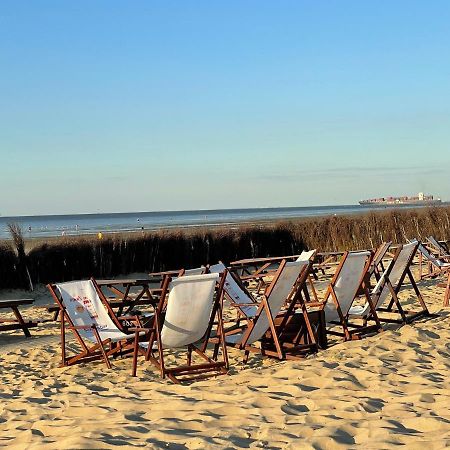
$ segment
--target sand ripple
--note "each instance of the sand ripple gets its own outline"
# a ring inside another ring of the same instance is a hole
[[[156,373],[141,362],[137,380],[129,376],[130,360],[115,360],[113,370],[109,371],[100,362],[63,369],[58,368],[59,345],[56,337],[57,327],[43,328],[28,342],[16,334],[9,335],[0,347],[0,446],[11,448],[101,448],[126,447],[185,449],[226,448],[277,448],[290,449],[305,448],[324,449],[364,447],[378,449],[406,443],[409,449],[421,448],[440,449],[450,444],[450,310],[441,310],[442,290],[433,286],[427,289],[426,301],[441,317],[398,328],[394,327],[378,335],[360,341],[336,345],[304,361],[282,363],[253,357],[248,367],[242,367],[240,352],[231,351],[233,368],[231,376],[199,382],[190,386],[175,386],[159,379]]]

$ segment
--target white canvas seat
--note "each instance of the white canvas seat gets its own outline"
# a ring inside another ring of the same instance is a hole
[[[167,306],[161,330],[156,332],[155,339],[145,342],[136,341],[135,354],[133,366],[133,375],[136,375],[136,364],[138,352],[144,353],[148,359],[160,368],[163,377],[167,374],[170,379],[175,382],[180,382],[179,376],[198,373],[202,376],[207,372],[215,372],[226,373],[228,364],[225,351],[224,356],[224,361],[218,362],[207,357],[204,351],[209,338],[214,319],[216,319],[219,332],[223,334],[221,310],[222,292],[223,283],[218,273],[213,274],[191,275],[179,277],[172,281],[167,300],[161,298],[161,302],[166,302]],[[189,364],[169,369],[165,367],[164,358],[164,350],[187,349]],[[207,362],[199,365],[191,364],[191,354],[193,350]],[[153,350],[159,350],[159,360],[152,356]],[[204,350],[202,350],[196,346],[204,340]]]
[[[135,335],[125,333],[119,320],[114,313],[94,279],[84,281],[76,281],[57,284],[51,284],[47,286],[60,309],[61,323],[61,340],[62,362],[63,366],[102,357],[107,367],[112,368],[107,356],[131,350]],[[81,352],[66,358],[66,327],[74,334],[81,347]],[[136,326],[140,326],[139,318],[135,316],[126,318],[122,316],[121,320],[132,319]],[[145,333],[140,331],[139,335]]]
[[[441,274],[441,273],[446,272],[450,269],[450,263],[445,255],[437,256],[432,253],[423,245],[419,244],[418,250],[421,256],[420,261],[420,278],[434,277]],[[423,271],[423,258],[428,264],[428,273],[424,274]]]
[[[365,322],[361,325],[349,322],[349,315],[354,302],[360,295],[364,295],[368,303],[370,299],[370,295],[368,290],[369,278],[370,278],[369,271],[373,263],[373,256],[371,252],[367,251],[354,251],[350,252],[345,252],[326,291],[324,300],[323,309],[327,326],[327,333],[344,337],[344,340],[359,339],[364,334],[381,331],[381,327],[374,309],[372,307],[372,311],[376,325],[369,325]],[[336,324],[342,326],[342,332],[335,329]]]
[[[334,292],[340,307],[343,316],[346,317],[350,309],[360,288],[362,282],[362,278],[365,274],[367,261],[370,256],[370,252],[365,251],[361,252],[349,252],[342,266],[334,283]],[[324,308],[326,323],[340,321],[340,316],[338,312],[336,303],[333,301],[327,301]]]
[[[371,293],[372,302],[375,309],[382,307],[390,296],[389,284],[387,282],[388,279],[394,289],[397,286],[402,276],[408,267],[412,252],[414,252],[417,245],[417,241],[413,241],[404,245],[398,257],[390,263],[373,289]],[[350,309],[349,314],[353,316],[367,317],[370,313],[370,308],[367,302],[364,306],[356,307]]]
[[[317,250],[315,248],[314,250],[306,251],[302,251],[302,253],[298,256],[296,260],[297,262],[302,261],[310,261],[313,256],[317,253]]]
[[[427,237],[428,242],[433,246],[434,250],[438,253],[439,257],[446,259],[450,258],[450,255],[446,247],[442,244],[433,236],[428,236],[430,237]]]
[[[359,305],[351,306],[348,311],[348,315],[355,317],[366,318],[370,314],[371,310],[367,301],[364,305]],[[372,301],[377,301],[385,283],[384,273],[382,275],[374,287],[371,291],[370,294]]]
[[[450,263],[443,260],[435,256],[429,252],[426,248],[426,247],[421,244],[420,244],[418,250],[419,248],[420,253],[432,264],[436,267],[440,269],[450,267]]]
[[[410,270],[410,266],[416,252],[421,245],[416,239],[399,248],[392,260],[381,276],[371,293],[372,305],[375,310],[385,310],[385,304],[389,299],[388,312],[392,310],[392,303],[396,304],[398,311],[402,316],[402,323],[425,314],[429,314],[418,289]],[[420,303],[422,307],[421,311],[413,314],[408,318],[404,312],[398,300],[397,296],[402,286],[406,276],[408,276]],[[364,306],[352,307],[349,311],[349,316],[356,317],[367,318],[373,314],[367,301]],[[386,321],[395,322],[399,321],[387,319],[380,319]]]
[[[205,274],[207,269],[205,266],[200,266],[200,267],[184,270],[182,276],[186,276],[197,275]]]
[[[161,343],[163,349],[185,347],[200,340],[206,332],[209,322],[213,305],[215,287],[219,276],[218,274],[207,274],[203,275],[192,275],[180,277],[172,281],[167,303],[167,308],[164,321],[161,332]],[[142,342],[138,345],[146,349],[148,348],[148,342]]]
[[[309,264],[309,260],[303,261],[287,262],[278,277],[274,279],[274,283],[267,298],[263,298],[263,302],[260,303],[257,309],[257,313],[248,326],[239,333],[231,334],[225,336],[226,342],[230,344],[240,344],[243,346],[251,345],[260,339],[267,331],[271,327],[271,322],[278,314],[286,301],[289,297],[300,274]]]
[[[247,317],[250,318],[255,317],[258,307],[255,301],[248,292],[242,288],[230,272],[227,272],[224,285],[225,298],[233,304],[238,305],[239,310]],[[222,273],[226,270],[226,266],[221,262],[210,266],[208,271],[211,273]]]
[[[101,300],[91,280],[86,281],[78,281],[56,284],[56,286],[61,295],[67,313],[75,326],[80,327],[91,327],[87,329],[79,329],[79,333],[83,339],[86,339],[92,342],[98,342],[94,332],[96,328],[102,341],[107,340],[114,342],[122,340],[130,339],[130,335],[121,331],[113,321]]]

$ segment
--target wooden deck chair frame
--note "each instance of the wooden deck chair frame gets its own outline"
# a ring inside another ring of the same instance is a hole
[[[388,306],[385,308],[381,306],[376,308],[377,312],[397,313],[402,318],[396,319],[377,316],[381,322],[392,323],[398,323],[403,324],[410,323],[419,318],[426,316],[431,317],[431,316],[415,281],[411,271],[411,266],[420,244],[417,240],[416,246],[412,252],[405,265],[405,269],[401,275],[398,282],[394,286],[390,279],[390,276],[395,264],[401,253],[404,245],[398,246],[390,263],[384,274],[384,282],[388,287],[391,297]],[[407,276],[422,309],[421,311],[413,312],[404,310],[399,299],[398,295],[400,292]],[[374,297],[373,301],[375,305],[377,300]],[[397,309],[394,310],[394,305]]]
[[[441,275],[448,273],[450,270],[450,260],[442,256],[439,256],[437,252],[432,252],[430,246],[425,246],[421,243],[418,248],[419,258],[419,268],[420,280],[430,278],[435,278]],[[426,272],[424,269],[426,266]]]
[[[276,324],[265,334],[261,340],[261,352],[263,356],[271,356],[286,359],[297,359],[318,351],[318,338],[312,326],[308,313],[307,304],[310,300],[307,286],[307,282],[312,283],[311,278],[311,274],[313,270],[313,258],[311,258],[309,264],[301,271],[285,304],[286,309],[282,312],[280,324]],[[299,328],[293,339],[285,339],[285,331],[294,317],[294,312],[300,308],[303,319],[303,326]],[[271,313],[267,298],[276,285],[271,285],[268,290],[267,294],[263,300],[267,305],[266,310]],[[300,339],[305,332],[307,337],[307,342],[300,343]]]
[[[383,261],[392,244],[392,240],[388,242],[383,242],[376,250],[373,256],[373,260],[371,266],[369,270],[369,274],[370,276],[374,275],[377,281],[380,279],[381,275],[385,270],[384,266]]]
[[[376,282],[381,278],[381,274],[385,271],[385,266],[384,268],[383,260],[388,252],[392,243],[391,241],[387,242],[384,242],[379,246],[376,249],[373,255],[373,259],[367,274],[368,285],[367,286],[370,292],[371,285],[371,281],[372,277],[375,277]],[[360,296],[364,295],[364,289],[362,286],[358,293]]]
[[[358,281],[358,286],[355,291],[354,296],[350,304],[350,307],[359,295],[363,295],[368,303],[371,312],[371,316],[376,323],[370,326],[364,319],[362,325],[349,321],[348,313],[344,315],[338,298],[335,290],[337,281],[351,252],[346,251],[342,256],[334,275],[328,286],[324,296],[323,309],[330,296],[334,303],[340,321],[335,321],[327,322],[336,325],[342,326],[342,332],[331,329],[327,329],[327,333],[333,335],[343,337],[345,341],[361,339],[362,336],[371,333],[382,331],[382,327],[370,295],[369,287],[370,268],[374,262],[374,254],[370,252],[362,272]]]
[[[428,243],[427,247],[434,253],[439,257],[449,261],[450,258],[450,251],[447,245],[444,241],[441,242],[437,240],[434,236],[429,236],[426,238]]]
[[[241,320],[248,320],[249,318],[245,312],[245,307],[253,306],[257,307],[258,303],[253,296],[249,291],[236,271],[227,269],[226,266],[220,260],[217,264],[223,264],[224,270],[226,269],[227,276],[231,277],[233,280],[247,297],[249,298],[250,302],[248,303],[237,303],[233,297],[227,292],[226,285],[226,278],[224,281],[224,296],[228,301],[230,306],[236,309],[237,317],[232,322],[237,324],[239,326]],[[210,266],[208,266],[208,271],[210,270]]]
[[[171,279],[169,275],[165,277],[162,286],[162,293],[160,301],[155,313],[155,325],[153,329],[134,328],[135,335],[132,371],[132,376],[136,376],[137,372],[137,360],[139,354],[144,355],[146,360],[152,363],[159,371],[162,378],[168,377],[173,382],[179,384],[183,382],[199,380],[222,374],[227,374],[229,368],[228,355],[224,339],[224,331],[222,313],[224,292],[223,288],[227,271],[225,270],[219,277],[216,283],[215,296],[207,330],[201,340],[201,345],[191,344],[187,345],[187,357],[186,364],[175,367],[168,368],[165,363],[164,358],[164,350],[162,345],[161,334],[163,326],[163,315],[167,304]],[[218,350],[214,348],[214,353],[211,359],[206,353],[207,346],[211,338],[211,334],[214,323],[217,328],[217,335],[220,340],[222,351],[222,361],[218,361]],[[149,336],[147,351],[139,345],[139,333],[143,331],[147,332]],[[200,364],[192,364],[192,353],[196,354],[207,362]],[[156,349],[157,357],[155,354],[154,344],[156,344]]]
[[[450,306],[450,271],[449,273],[445,289],[444,301],[443,306],[446,307]]]
[[[244,308],[249,306],[253,306],[257,307],[258,303],[242,281],[240,277],[236,273],[232,271],[228,271],[229,276],[231,276],[238,285],[253,303],[243,304],[237,303],[229,296],[225,289],[225,296],[228,298],[230,305],[236,309],[238,315],[237,319],[238,326],[241,320],[248,320],[252,318],[246,315]]]
[[[298,261],[301,256],[305,253],[310,253],[309,259],[313,265],[318,253],[316,249],[311,251],[304,251],[299,255],[287,256],[279,257],[255,258],[254,261],[267,261],[253,272],[249,272],[247,269],[247,275],[239,276],[238,271],[234,271],[235,275],[235,278],[239,278],[240,284],[245,287],[244,282],[248,281],[259,280],[255,291],[259,293],[270,285],[271,281],[264,280],[267,276],[272,276],[276,273],[277,269],[270,269],[275,263],[280,263],[284,260],[289,261]],[[313,279],[318,279],[314,265],[310,270],[308,278],[308,283],[311,289],[315,302],[319,301],[317,293],[314,284]],[[305,301],[310,302],[311,300],[308,287],[305,283],[304,290]],[[239,267],[239,270],[243,273],[246,267]],[[251,265],[251,259],[248,259],[248,264]]]
[[[58,291],[56,284],[48,284],[47,286],[54,300],[59,307],[60,317],[61,360],[61,367],[68,366],[79,363],[91,361],[102,358],[109,370],[112,367],[108,357],[132,351],[135,335],[131,333],[129,338],[125,341],[113,342],[110,339],[102,340],[98,330],[95,326],[75,326],[72,320],[66,310],[62,297]],[[135,321],[138,326],[141,326],[139,316],[125,316],[117,317],[112,309],[109,305],[105,296],[93,278],[90,278],[95,290],[112,321],[117,326],[118,330],[124,331],[120,321],[123,320]],[[80,353],[68,357],[66,345],[66,329],[72,332],[82,349]],[[93,345],[87,344],[80,334],[80,330],[86,330],[91,328],[97,342]]]
[[[274,289],[288,261],[283,260],[280,264],[269,287],[268,287],[259,304],[257,312],[253,318],[249,319],[245,330],[240,327],[229,330],[226,335],[241,333],[243,332],[242,339],[236,343],[227,342],[228,346],[237,348],[245,351],[244,362],[246,362],[250,352],[259,353],[265,356],[277,357],[279,359],[296,359],[318,351],[317,338],[309,319],[308,313],[302,293],[305,285],[312,269],[312,262],[304,266],[303,270],[299,274],[289,295],[285,303],[287,303],[287,309],[283,311],[281,323],[277,326],[270,305],[270,296]],[[309,342],[301,345],[298,341],[301,329],[295,339],[289,342],[283,341],[283,333],[291,318],[296,306],[300,306],[303,315],[305,327]],[[266,314],[269,324],[268,329],[259,341],[261,344],[261,348],[248,343],[250,337],[254,328],[263,314]]]

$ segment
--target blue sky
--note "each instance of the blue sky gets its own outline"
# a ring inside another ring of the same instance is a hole
[[[169,210],[183,209],[350,204],[366,197],[429,192],[450,201],[450,1],[260,1],[41,1],[2,1],[0,7],[0,148],[2,168],[0,214],[29,214]]]

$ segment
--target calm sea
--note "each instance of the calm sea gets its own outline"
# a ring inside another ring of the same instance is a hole
[[[40,237],[85,234],[92,234],[100,232],[112,232],[150,230],[178,227],[211,226],[254,222],[255,221],[268,221],[272,220],[360,213],[373,208],[363,207],[356,205],[345,205],[341,206],[303,207],[277,208],[238,209],[160,212],[118,213],[38,216],[0,217],[0,238],[9,238],[9,233],[7,227],[8,223],[18,223],[22,228],[26,237]]]

